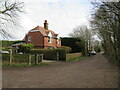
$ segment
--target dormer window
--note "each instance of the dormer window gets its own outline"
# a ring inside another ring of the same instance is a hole
[[[48,37],[48,43],[51,43],[52,41],[51,37]]]
[[[28,36],[28,41],[31,41],[31,36]]]
[[[49,32],[48,37],[48,43],[52,43],[52,34],[53,33]]]
[[[59,44],[59,39],[57,39],[56,43]]]

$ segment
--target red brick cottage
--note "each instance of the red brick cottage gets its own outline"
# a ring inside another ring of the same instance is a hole
[[[47,20],[45,20],[44,27],[38,26],[29,31],[28,34],[27,33],[24,39],[25,43],[30,44],[34,44],[34,47],[37,48],[56,48],[61,47],[61,41],[59,37],[58,38],[58,34],[57,34],[51,30],[48,29],[48,25]]]

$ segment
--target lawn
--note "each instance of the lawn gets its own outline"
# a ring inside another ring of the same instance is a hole
[[[79,56],[81,57],[77,57],[73,59],[67,60],[67,62],[74,61],[76,61],[86,58],[85,56]]]

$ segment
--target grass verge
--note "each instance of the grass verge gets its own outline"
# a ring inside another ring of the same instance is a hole
[[[85,56],[79,56],[81,57],[72,58],[74,59],[67,60],[67,62],[73,61],[77,61],[85,58]]]
[[[27,63],[19,64],[13,64],[11,65],[7,63],[6,65],[6,63],[2,63],[2,67],[28,67],[29,65]],[[48,65],[48,63],[42,63],[42,62],[38,64],[31,64],[30,66],[41,66]]]

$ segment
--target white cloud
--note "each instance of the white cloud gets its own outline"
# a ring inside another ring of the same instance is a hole
[[[49,29],[53,30],[54,31],[59,34],[59,36],[65,37],[66,36],[71,32],[73,28],[79,25],[89,25],[89,21],[88,21],[90,13],[90,4],[87,2],[81,2],[79,0],[76,0],[73,2],[73,0],[69,0],[72,2],[68,2],[68,0],[62,1],[64,0],[22,0],[25,1],[26,7],[26,13],[22,18],[22,22],[21,22],[23,27],[25,31],[24,33],[29,31],[31,29],[38,25],[41,26],[43,26],[44,20],[48,20],[49,25]],[[23,32],[20,36],[21,40],[24,37]],[[78,1],[80,2],[76,2]]]

